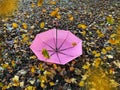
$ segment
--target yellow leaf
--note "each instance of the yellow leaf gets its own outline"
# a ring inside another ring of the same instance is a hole
[[[111,33],[110,38],[114,38],[116,35],[117,34],[112,34]]]
[[[84,86],[84,81],[80,81],[79,84],[80,87]]]
[[[112,47],[111,46],[106,46],[108,47],[105,47],[107,51],[108,49],[108,51],[112,50]]]
[[[52,17],[58,15],[58,12],[57,11],[53,11],[50,13],[50,17],[51,15]]]
[[[37,6],[42,6],[43,2],[43,0],[38,0],[37,2]]]
[[[31,3],[31,7],[34,8],[35,7],[35,3]]]
[[[74,17],[70,14],[68,14],[68,17],[70,21],[73,21]]]
[[[32,67],[30,71],[33,73],[35,73],[35,67]]]
[[[54,86],[56,84],[53,82],[49,82],[50,86]]]
[[[15,61],[13,59],[11,63],[14,68],[15,65]]]
[[[84,24],[78,24],[78,28],[86,29],[88,27]]]
[[[50,4],[55,5],[57,3],[54,1],[50,1]]]
[[[61,18],[61,17],[58,12],[59,10],[59,8],[57,8],[49,14],[51,15],[49,16],[53,17],[57,17],[58,19]]]
[[[114,17],[113,19],[112,15],[110,15],[106,17],[107,21],[107,23],[112,24],[114,24]]]
[[[42,50],[42,55],[47,59],[51,58],[50,57],[48,51],[45,49]]]
[[[119,42],[120,41],[110,38],[108,42],[111,44],[118,44]]]
[[[2,88],[2,90],[7,90],[8,86],[6,85],[5,84]]]
[[[46,87],[44,83],[41,83],[41,87],[44,88]]]
[[[86,35],[86,31],[82,31],[81,33],[84,37]]]
[[[0,87],[3,87],[3,83],[1,81],[0,83]]]
[[[8,68],[9,66],[9,64],[7,63],[5,64],[3,64],[2,67],[4,68]]]
[[[24,29],[27,29],[28,27],[26,23],[23,23],[22,25]]]
[[[101,63],[101,59],[100,58],[96,58],[94,61],[94,63],[93,63],[95,67],[98,67],[100,64]]]
[[[99,37],[103,37],[105,35],[99,30],[96,31]]]
[[[101,52],[102,54],[106,54],[107,53],[106,49],[103,48]]]
[[[32,86],[28,86],[24,89],[27,90],[36,90],[36,87]]]
[[[120,84],[116,82],[116,81],[112,79],[113,80],[110,80],[111,83],[109,84],[113,87],[115,87],[120,86]]]
[[[29,41],[29,36],[26,34],[22,34],[22,42],[25,43]]]
[[[96,53],[95,56],[96,57],[100,57],[100,53]]]
[[[45,24],[46,23],[42,22],[40,24],[40,28],[44,28]]]
[[[19,4],[19,0],[0,0],[0,17],[3,17],[12,16],[17,9],[18,9],[18,4],[19,6],[18,2]]]
[[[58,14],[56,15],[57,19],[61,19],[61,18],[60,14]]]
[[[89,69],[90,65],[88,62],[86,64],[81,67],[84,69]]]
[[[18,24],[16,23],[12,23],[12,27],[15,28],[19,27],[18,26]]]
[[[97,51],[93,50],[92,53],[92,54],[96,55],[94,54],[97,54]]]
[[[29,59],[36,59],[36,56],[34,55],[29,57],[31,58]]]

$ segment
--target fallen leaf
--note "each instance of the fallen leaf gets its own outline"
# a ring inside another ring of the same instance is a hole
[[[46,23],[42,22],[40,24],[40,28],[44,28],[45,24]]]
[[[78,24],[78,28],[86,29],[88,27],[84,24]]]
[[[46,49],[42,49],[42,55],[47,59],[51,58],[50,57],[48,51]]]
[[[101,59],[100,58],[96,58],[94,61],[93,65],[96,67],[100,67],[99,66],[101,62]]]
[[[35,67],[33,65],[30,70],[32,73],[35,73]]]
[[[114,19],[112,15],[110,15],[106,17],[107,23],[110,24],[114,24]]]
[[[38,0],[37,2],[37,6],[42,6],[43,2],[43,0]]]
[[[73,21],[74,19],[74,17],[70,14],[68,14],[68,17],[70,21]]]
[[[106,49],[103,48],[101,52],[102,54],[106,54],[107,53]]]
[[[14,29],[18,27],[18,24],[16,23],[12,23],[12,26]]]
[[[101,54],[100,53],[96,53],[95,56],[96,57],[100,57]]]
[[[50,86],[54,86],[56,84],[53,82],[49,82]]]
[[[79,84],[80,87],[84,86],[84,81],[80,81]]]
[[[86,64],[81,67],[84,69],[89,69],[90,65],[88,62]]]
[[[22,26],[24,29],[27,29],[28,27],[26,23],[23,23]]]

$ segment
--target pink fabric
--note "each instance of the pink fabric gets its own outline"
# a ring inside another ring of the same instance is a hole
[[[50,30],[49,30],[45,32],[38,34],[37,34],[30,47],[31,49],[35,54],[38,58],[40,60],[45,62],[49,62],[59,64],[63,64],[63,65],[69,62],[75,58],[81,55],[82,53],[82,40],[77,37],[69,31],[61,30],[57,30],[57,37],[56,34],[56,30],[55,28]],[[44,49],[48,50],[48,52],[50,56],[49,60],[48,58],[47,60],[42,54],[42,49]],[[56,47],[57,46],[59,52],[55,52]],[[55,53],[53,54],[54,51]]]

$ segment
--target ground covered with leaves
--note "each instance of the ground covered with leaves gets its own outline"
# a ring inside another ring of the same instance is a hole
[[[11,0],[10,3],[9,0],[0,0],[0,90],[60,90],[120,90],[120,30],[120,0]],[[29,47],[37,34],[48,30],[54,28],[69,30],[73,33],[78,37],[83,40],[83,54],[79,57],[72,61],[64,65],[60,65],[42,62],[36,57]],[[18,7],[16,4],[14,3],[18,3]]]

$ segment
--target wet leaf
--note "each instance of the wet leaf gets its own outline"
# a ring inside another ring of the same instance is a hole
[[[48,51],[45,49],[42,50],[42,55],[47,59],[51,58],[50,57]]]

